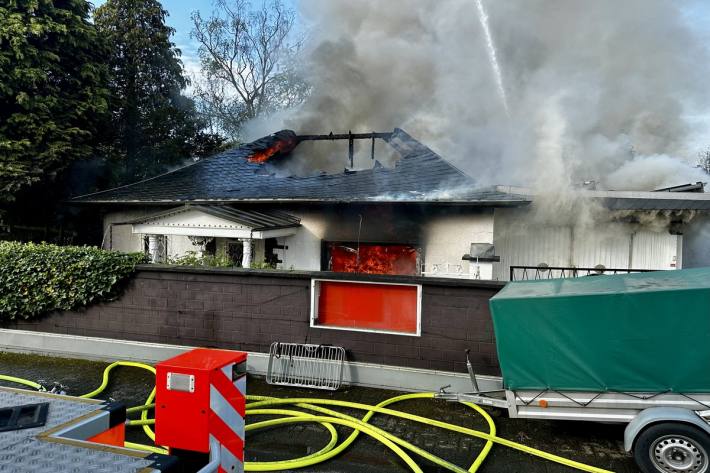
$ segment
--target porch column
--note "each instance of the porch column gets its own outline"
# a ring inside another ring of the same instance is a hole
[[[248,238],[240,239],[243,243],[243,249],[242,268],[250,268],[252,261],[252,239]]]
[[[151,263],[162,263],[162,257],[160,247],[159,235],[151,234],[148,237],[148,251],[151,258]]]

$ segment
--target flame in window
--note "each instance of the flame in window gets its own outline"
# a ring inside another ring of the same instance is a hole
[[[337,272],[401,275],[415,275],[419,274],[417,265],[418,255],[417,249],[409,245],[383,245],[361,244],[358,251],[357,245],[349,244],[329,243],[330,261],[330,270]]]

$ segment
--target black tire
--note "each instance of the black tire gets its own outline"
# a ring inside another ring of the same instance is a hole
[[[634,460],[643,473],[710,473],[710,435],[706,432],[697,427],[687,424],[675,422],[666,422],[652,425],[643,430],[637,437],[634,446]]]

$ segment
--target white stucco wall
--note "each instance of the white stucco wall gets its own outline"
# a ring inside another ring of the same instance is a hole
[[[124,252],[144,252],[144,247],[143,239],[144,235],[132,233],[132,225],[124,223],[137,219],[141,217],[159,212],[164,209],[156,208],[136,208],[138,209],[124,210],[108,213],[104,218],[104,235],[103,248]],[[167,240],[167,250],[170,257],[179,257],[190,251],[195,251],[195,248],[186,236],[170,235]]]
[[[189,252],[193,251],[197,251],[197,247],[193,245],[190,241],[188,237],[179,235],[169,235],[167,238],[167,249],[168,257],[171,259],[177,258],[184,255]]]
[[[301,218],[301,226],[294,236],[278,238],[278,243],[287,247],[286,249],[280,249],[274,251],[283,262],[278,266],[283,269],[308,270],[317,271],[321,269],[321,241],[325,238],[326,228],[326,217],[322,211],[315,211],[301,210],[296,212],[288,212]]]
[[[425,275],[470,277],[477,273],[481,279],[508,279],[510,265],[535,266],[542,263],[552,266],[593,267],[601,263],[608,268],[669,269],[705,264],[708,259],[697,257],[706,240],[707,217],[687,227],[689,247],[683,259],[683,237],[670,234],[666,231],[653,231],[626,223],[609,223],[581,231],[568,227],[524,223],[529,216],[529,209],[468,209],[461,207],[440,207],[348,206],[279,207],[279,209],[301,218],[301,226],[293,236],[278,238],[278,243],[287,247],[275,251],[281,261],[280,269],[321,270],[322,241],[377,243],[411,244],[421,248],[421,260]],[[120,224],[163,210],[159,208],[136,208],[109,213],[104,220],[104,247],[120,251],[143,251],[142,235],[132,234],[130,225]],[[471,243],[493,243],[502,263],[472,263],[462,260],[463,255],[469,253]],[[172,258],[196,249],[186,236],[170,236],[167,250]],[[256,239],[254,247],[254,262],[262,262],[264,258],[264,242]],[[217,255],[225,255],[227,239],[217,238]]]
[[[477,263],[462,260],[462,256],[469,253],[471,243],[493,243],[494,227],[493,210],[476,211],[459,209],[455,212],[450,210],[433,215],[425,223],[423,227],[423,261],[426,275],[435,275],[440,272],[442,276],[454,276],[458,273],[465,275],[477,274],[480,279],[492,279],[492,263]]]
[[[427,275],[456,276],[468,277],[469,273],[474,270],[468,262],[461,259],[463,255],[469,253],[471,243],[493,243],[493,211],[461,208],[433,208],[423,209],[369,206],[360,208],[342,207],[297,207],[279,209],[301,218],[301,225],[295,235],[276,239],[279,244],[288,248],[276,250],[278,257],[284,262],[279,265],[281,269],[312,270],[321,270],[322,241],[356,242],[359,238],[362,243],[387,243],[410,244],[421,248],[421,261]],[[117,222],[125,222],[156,212],[160,209],[122,211],[110,213],[105,220],[106,227],[114,223],[110,230],[110,248],[121,251],[143,251],[142,235],[131,233],[131,225],[116,225]],[[168,254],[174,258],[196,249],[186,236],[168,236]],[[264,258],[264,242],[256,239],[254,249],[255,262],[262,262]],[[477,268],[481,278],[488,279],[492,276],[490,263],[480,263]],[[217,255],[224,255],[228,239],[218,238],[216,243]]]
[[[104,218],[104,235],[102,247],[108,249],[124,252],[143,252],[143,242],[142,235],[132,233],[131,225],[125,223],[150,214],[156,213],[159,209],[151,208],[134,208],[136,209],[121,210],[107,213]]]
[[[284,269],[319,270],[322,247],[322,241],[356,241],[359,233],[361,242],[413,244],[422,248],[421,258],[426,273],[433,272],[435,264],[439,272],[446,272],[447,265],[451,273],[460,272],[467,276],[471,268],[468,262],[461,259],[463,255],[469,253],[471,243],[493,243],[493,210],[476,210],[457,208],[432,208],[423,213],[399,208],[396,213],[374,209],[347,214],[334,214],[314,209],[287,210],[301,218],[302,226],[296,235],[279,239],[279,244],[288,246],[286,250],[277,250]],[[491,278],[491,264],[481,264],[482,278]]]

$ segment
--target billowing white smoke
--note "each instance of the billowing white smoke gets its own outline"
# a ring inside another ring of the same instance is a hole
[[[636,190],[643,190],[664,188],[680,184],[707,181],[707,175],[701,169],[688,166],[685,162],[667,155],[651,155],[633,159],[626,162],[615,171],[608,175],[606,181],[609,187],[613,189]]]
[[[304,73],[313,85],[313,96],[301,107],[265,123],[253,123],[252,134],[263,135],[282,127],[305,133],[382,131],[401,126],[478,179],[481,185],[514,184],[543,189],[567,188],[578,181],[594,179],[602,189],[649,189],[704,179],[702,174],[681,159],[693,159],[697,150],[687,149],[689,135],[695,132],[683,117],[707,111],[709,55],[686,25],[681,9],[684,2],[667,0],[484,0],[502,74],[511,116],[504,113],[475,0],[300,0],[301,15],[310,31],[302,61]]]

